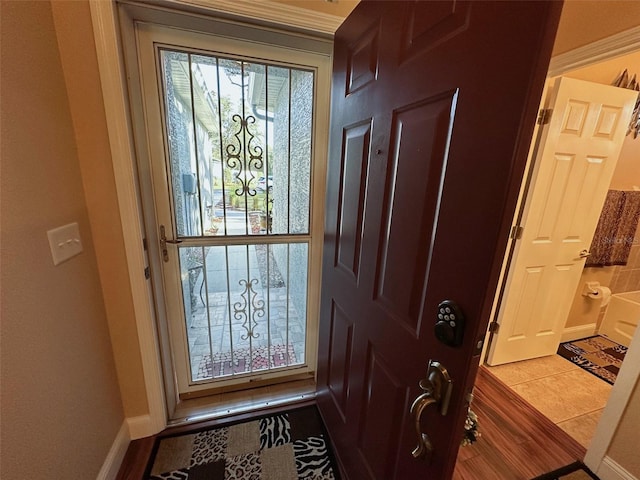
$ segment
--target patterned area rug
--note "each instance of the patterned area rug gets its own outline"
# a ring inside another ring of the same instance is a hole
[[[558,354],[574,363],[587,371],[613,385],[614,384],[621,365],[627,352],[627,348],[602,336],[595,336],[580,340],[559,344]]]
[[[156,440],[154,452],[147,468],[146,479],[183,480],[339,480],[331,452],[326,441],[326,432],[315,405],[297,409],[281,414],[241,423]]]
[[[251,349],[243,348],[234,350],[233,355],[233,359],[230,351],[218,353],[214,353],[213,359],[211,355],[204,355],[199,365],[196,380],[215,378],[232,374],[245,373],[252,371],[263,370],[291,365],[296,363],[296,356],[294,350],[293,345],[288,345],[288,352],[285,345],[272,345],[269,347],[259,347]]]

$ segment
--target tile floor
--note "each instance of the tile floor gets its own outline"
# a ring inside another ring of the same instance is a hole
[[[558,355],[544,357],[487,368],[514,391],[588,449],[598,421],[607,402],[612,386]]]

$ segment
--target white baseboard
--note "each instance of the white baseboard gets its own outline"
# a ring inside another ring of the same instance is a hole
[[[563,331],[561,337],[561,342],[565,342],[572,341],[595,335],[596,333],[596,323],[566,328]]]
[[[115,480],[127,450],[131,441],[137,439],[149,436],[155,434],[153,427],[151,416],[147,414],[135,417],[126,418],[122,424],[116,436],[104,462],[95,480]]]
[[[156,434],[157,432],[154,428],[151,416],[148,414],[135,417],[130,417],[125,420],[128,425],[128,431],[130,439],[133,440],[142,438],[150,436]]]
[[[595,473],[602,480],[638,480],[637,478],[612,459],[606,455]]]
[[[96,478],[98,480],[115,480],[130,442],[129,427],[126,419],[122,424],[108,453],[103,465]]]

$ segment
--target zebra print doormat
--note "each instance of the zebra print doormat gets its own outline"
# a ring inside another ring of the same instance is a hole
[[[583,463],[578,461],[561,468],[534,478],[533,480],[600,480],[597,476],[586,467]]]
[[[309,406],[254,420],[157,439],[147,470],[146,479],[181,480],[340,480],[338,475],[322,421],[315,406]]]

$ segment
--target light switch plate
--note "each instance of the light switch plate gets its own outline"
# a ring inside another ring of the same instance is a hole
[[[57,265],[81,253],[83,250],[78,223],[72,223],[47,231],[47,232],[54,265]]]

